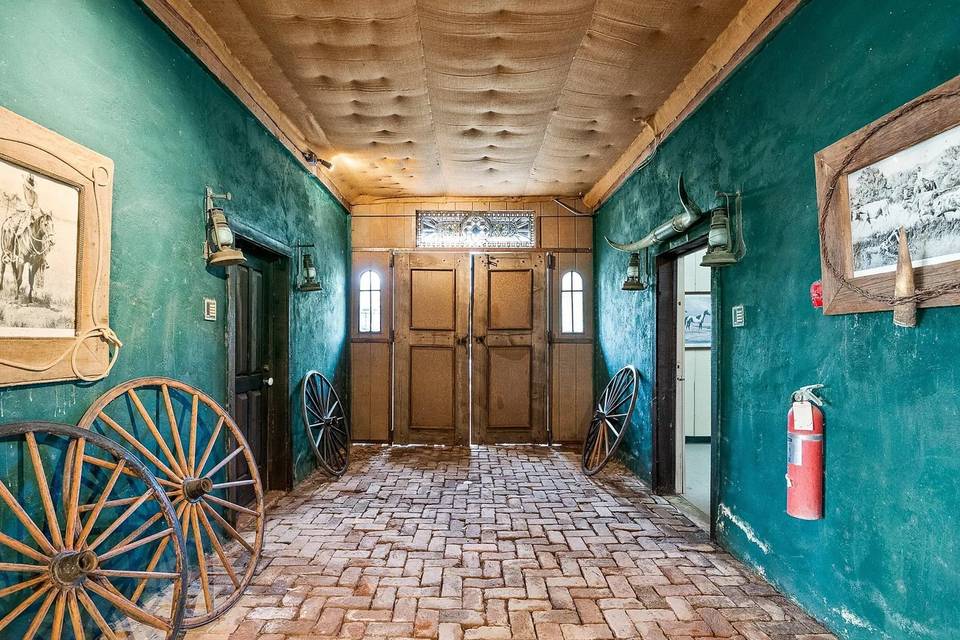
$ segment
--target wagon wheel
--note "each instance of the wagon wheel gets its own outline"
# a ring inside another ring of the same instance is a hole
[[[203,392],[177,380],[159,377],[133,379],[109,390],[90,407],[81,419],[79,426],[104,433],[125,443],[142,457],[147,467],[155,470],[161,484],[186,498],[178,511],[186,543],[189,569],[184,627],[195,628],[216,619],[236,603],[253,579],[263,544],[265,513],[262,485],[252,450],[234,421],[219,404]]]
[[[628,365],[617,372],[604,389],[598,401],[597,408],[589,426],[584,443],[581,465],[585,474],[592,475],[602,469],[619,445],[627,428],[635,405],[638,392],[638,374],[634,366]]]
[[[349,423],[346,418],[340,397],[327,378],[318,372],[310,371],[305,376],[302,387],[302,414],[308,437],[319,464],[329,473],[338,477],[344,473],[349,463],[350,443],[351,436]]]
[[[187,571],[184,538],[174,507],[184,499],[175,491],[166,490],[152,473],[130,452],[109,439],[73,426],[42,422],[25,422],[0,426],[0,447],[9,449],[2,457],[18,456],[25,461],[0,482],[0,498],[23,529],[0,534],[0,611],[6,612],[0,620],[0,637],[49,638],[58,640],[68,625],[76,639],[101,637],[110,640],[128,637],[178,639],[185,605]],[[147,565],[146,557],[155,552],[158,562]],[[70,470],[62,474],[55,473],[61,463]],[[57,508],[56,494],[63,494],[62,508]]]

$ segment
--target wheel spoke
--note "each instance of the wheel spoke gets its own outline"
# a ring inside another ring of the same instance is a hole
[[[260,514],[258,512],[226,500],[207,494],[205,499],[224,507],[241,513],[254,516],[259,518]]]
[[[182,477],[173,471],[158,458],[142,443],[119,424],[111,418],[102,410],[98,415],[99,418],[133,447],[144,457],[170,478],[176,481],[182,481]]]
[[[78,547],[82,547],[86,542],[91,531],[107,501],[107,499],[124,468],[126,464],[125,460],[120,460],[116,466],[101,494],[97,502],[94,506],[78,538]]]
[[[114,469],[118,463],[114,463],[86,454],[84,456],[84,462],[103,468],[110,470]],[[156,478],[159,484],[173,488],[179,488],[183,485],[161,478]],[[124,469],[123,474],[132,477],[139,478],[139,476],[133,471],[129,469]]]
[[[190,424],[189,447],[189,468],[194,474],[196,458],[197,434],[198,412],[198,405],[199,399],[197,394],[192,394],[192,402]]]
[[[51,496],[49,486],[39,453],[35,435],[33,432],[27,432],[25,436],[35,476],[50,532],[51,539],[54,546],[63,547],[63,539]]]
[[[221,483],[212,485],[213,490],[220,490],[233,487],[246,486],[251,486],[257,483],[253,480],[243,480],[241,481],[234,481]]]
[[[75,535],[79,521],[79,494],[82,478],[84,453],[86,444],[85,439],[81,438],[76,441],[75,457],[70,470],[70,488],[68,506],[66,516],[64,537],[65,549],[74,549]]]
[[[32,640],[47,614],[54,601],[58,596],[60,592],[55,589],[50,589],[48,593],[23,636],[22,640]]]
[[[181,577],[179,573],[146,571],[122,570],[118,570],[96,569],[91,575],[104,578],[127,578],[144,579],[167,580],[176,580]]]
[[[140,507],[150,498],[152,491],[148,490],[133,503],[96,538],[89,546],[89,550],[93,551],[104,541]]]
[[[240,583],[221,543],[213,530],[208,518],[202,508],[197,508],[196,514],[199,518],[224,568],[234,585],[235,589],[240,589]]]
[[[50,557],[39,552],[30,547],[25,544],[10,537],[0,532],[0,544],[15,550],[24,555],[41,563],[49,563]]]
[[[162,383],[161,389],[171,434],[181,467],[185,472],[189,470],[177,422],[170,397],[168,385]]]
[[[243,447],[238,447],[216,465],[208,472],[203,477],[211,478],[222,468],[237,456],[244,451]]]
[[[52,584],[48,582],[35,591],[20,603],[5,616],[0,621],[0,630],[5,628],[18,617],[49,590],[52,588]]]
[[[197,562],[199,570],[205,606],[208,613],[212,611],[214,607],[212,596],[210,592],[209,580],[205,555],[202,542],[199,521],[199,516],[195,514],[198,508],[196,505],[191,505],[190,510],[194,512],[192,520],[192,524],[197,557]]]
[[[135,390],[131,388],[127,393],[135,407],[169,463],[172,470],[176,471],[180,477],[184,477],[186,473],[185,469],[181,468],[173,453],[167,445],[164,438],[161,435],[155,423],[141,402]]]
[[[170,631],[170,625],[157,617],[145,611],[123,596],[103,586],[96,580],[90,580],[85,583],[86,588],[100,596],[112,604],[128,616],[142,623],[152,627],[166,631]],[[104,578],[99,578],[108,584],[110,582]]]
[[[48,580],[48,575],[41,575],[12,585],[0,590],[0,598],[10,595],[31,587],[37,584],[42,583]]]
[[[105,562],[110,559],[119,555],[153,542],[173,533],[174,528],[167,528],[167,529],[130,543],[120,546],[115,547],[108,552],[99,556],[100,562]]]
[[[254,553],[254,548],[237,532],[235,528],[231,525],[214,509],[204,502],[201,502],[202,507],[206,510],[221,527],[225,531],[235,540],[244,547],[252,554]]]
[[[153,571],[156,567],[171,538],[164,538],[159,544],[146,568],[146,571]],[[142,579],[134,591],[131,597],[131,602],[137,603],[147,585],[147,579]],[[177,508],[176,513],[177,521],[181,520],[188,505],[187,501],[183,501]]]
[[[56,550],[47,539],[39,528],[11,493],[4,482],[0,479],[0,498],[4,501],[34,540],[46,554],[51,556],[56,554]]]
[[[68,594],[68,609],[71,620],[71,624],[74,634],[74,640],[85,640],[83,624],[80,616],[77,598],[75,591],[70,591]]]
[[[117,640],[116,636],[90,597],[84,589],[80,588],[75,592],[80,603],[100,630],[106,640]]]
[[[66,597],[65,593],[61,591],[58,595],[54,608],[54,613],[51,632],[51,640],[61,640],[64,618],[66,601]]]
[[[224,423],[225,418],[221,416],[218,421],[211,437],[196,468],[193,472],[197,478],[202,474],[208,459],[211,454]]]

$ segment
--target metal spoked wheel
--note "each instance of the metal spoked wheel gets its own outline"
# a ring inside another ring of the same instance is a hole
[[[193,628],[215,620],[237,602],[254,577],[263,544],[265,512],[262,484],[251,448],[234,421],[218,403],[201,391],[179,381],[167,378],[152,377],[131,380],[111,389],[97,400],[81,418],[80,427],[105,434],[122,442],[140,456],[167,490],[182,525],[189,562],[184,627]]]
[[[638,392],[638,374],[634,366],[628,365],[618,371],[606,386],[600,396],[595,413],[588,429],[584,443],[581,465],[585,474],[592,475],[600,471],[619,446],[630,420],[635,405]]]
[[[24,460],[0,475],[0,498],[9,511],[0,517],[7,524],[0,536],[0,588],[0,637],[30,640],[38,637],[60,639],[67,625],[75,639],[102,637],[109,640],[128,637],[176,639],[181,633],[187,572],[183,533],[166,489],[136,457],[110,439],[73,426],[39,421],[0,425],[0,458]],[[56,472],[61,467],[69,470],[63,474]]]
[[[305,427],[313,449],[319,463],[324,470],[333,475],[339,477],[346,471],[349,461],[351,433],[340,397],[327,378],[316,371],[310,371],[305,376],[302,387],[302,410]]]

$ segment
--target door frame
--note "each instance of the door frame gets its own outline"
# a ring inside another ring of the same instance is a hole
[[[652,463],[651,484],[654,493],[660,495],[674,495],[678,493],[676,485],[677,459],[677,403],[678,325],[677,262],[683,256],[706,246],[706,237],[701,237],[661,252],[656,258],[655,321],[655,351],[652,417]],[[720,307],[719,280],[715,271],[711,275],[711,311],[713,315],[711,359],[711,451],[710,489],[711,503],[709,518],[711,537],[715,535],[716,512],[718,503],[719,466],[717,444],[720,434],[720,385],[719,378],[720,328],[721,320],[717,311]]]
[[[270,324],[268,349],[270,362],[274,365],[274,384],[267,388],[267,459],[264,464],[266,478],[262,478],[264,491],[273,490],[289,491],[293,486],[292,449],[292,426],[290,422],[289,387],[289,341],[290,261],[293,253],[288,247],[250,230],[244,229],[241,235],[237,234],[238,247],[245,245],[269,259],[269,312]],[[235,293],[236,267],[228,267],[226,271],[226,296],[227,302],[225,336],[227,355],[226,379],[227,399],[227,411],[233,416],[236,404],[235,378],[236,370],[236,297]]]

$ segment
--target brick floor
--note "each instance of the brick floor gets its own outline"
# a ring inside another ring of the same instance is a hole
[[[216,623],[187,633],[186,640],[321,640],[325,638],[439,638],[443,640],[521,639],[558,640],[640,638],[645,640],[723,638],[747,640],[827,640],[835,637],[714,544],[670,504],[649,494],[624,467],[613,464],[592,479],[581,475],[575,454],[538,447],[487,447],[467,449],[358,447],[346,476],[332,483],[316,475],[277,503],[269,517],[261,571],[237,606]]]

